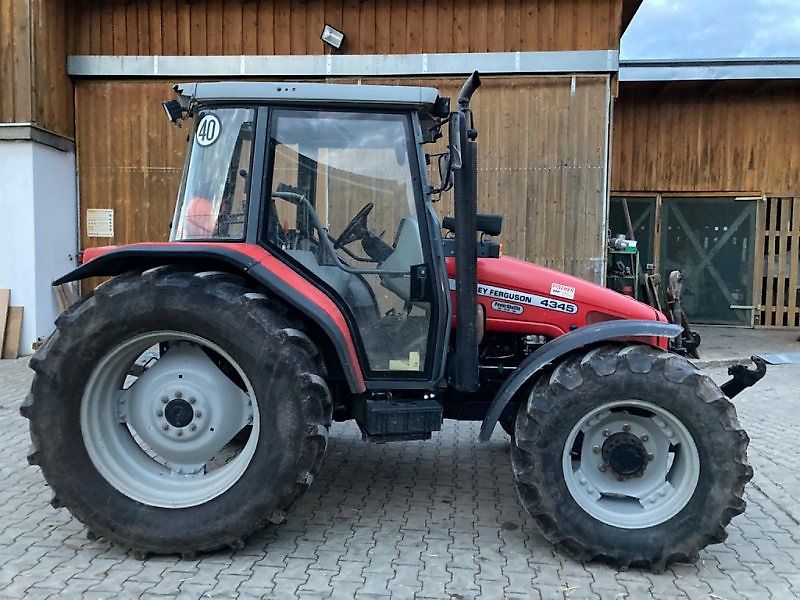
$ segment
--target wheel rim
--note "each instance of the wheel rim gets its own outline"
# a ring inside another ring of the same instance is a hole
[[[159,331],[136,336],[118,345],[105,355],[92,372],[83,394],[80,414],[81,432],[88,455],[99,472],[110,485],[133,500],[152,506],[168,508],[184,508],[202,504],[224,493],[241,478],[255,454],[260,426],[257,400],[252,385],[241,367],[219,346],[199,336],[175,331]],[[166,342],[170,348],[158,357],[153,355],[142,372],[134,379],[131,375],[131,367]],[[243,445],[239,438],[249,425],[249,436]],[[238,384],[232,380],[238,375]]]
[[[606,524],[625,529],[639,529],[658,525],[669,520],[684,508],[694,493],[699,478],[700,462],[696,445],[687,428],[672,413],[652,403],[638,400],[627,400],[606,403],[585,414],[572,429],[565,443],[562,460],[564,478],[571,496],[584,511]]]

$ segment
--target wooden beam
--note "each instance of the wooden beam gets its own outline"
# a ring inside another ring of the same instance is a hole
[[[5,328],[5,333],[2,346],[2,359],[15,359],[19,357],[19,348],[24,307],[12,307],[8,307],[8,317]]]
[[[1,353],[4,341],[5,329],[9,304],[10,294],[10,289],[0,289],[0,351]]]
[[[624,34],[627,28],[630,24],[643,1],[644,0],[623,0],[622,5],[621,22],[620,37]]]

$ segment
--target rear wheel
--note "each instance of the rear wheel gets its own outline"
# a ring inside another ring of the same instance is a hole
[[[733,516],[744,511],[743,490],[753,471],[746,462],[747,437],[739,426],[733,406],[714,383],[683,358],[645,346],[607,346],[568,359],[536,383],[527,402],[520,404],[511,459],[521,500],[549,540],[578,560],[601,559],[620,567],[640,566],[662,571],[669,562],[695,559],[700,548],[725,540],[724,528]]]
[[[161,267],[141,274],[131,273],[109,281],[57,320],[57,330],[30,362],[37,375],[22,411],[31,421],[31,463],[39,465],[54,492],[53,505],[66,507],[95,534],[142,552],[191,554],[224,546],[240,547],[245,537],[269,521],[281,522],[292,503],[309,486],[323,458],[331,416],[331,401],[315,346],[268,298],[247,287],[241,279],[222,273],[195,273],[171,267]]]

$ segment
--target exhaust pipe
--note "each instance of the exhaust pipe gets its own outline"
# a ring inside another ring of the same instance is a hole
[[[455,233],[456,315],[457,320],[455,365],[452,374],[452,385],[462,392],[476,392],[479,384],[478,353],[477,253],[477,165],[478,161],[477,132],[473,125],[472,114],[469,104],[471,97],[481,84],[477,70],[465,82],[460,92],[458,100],[459,109],[450,117],[457,121],[451,131],[458,131],[462,160],[461,168],[456,170],[454,175]]]

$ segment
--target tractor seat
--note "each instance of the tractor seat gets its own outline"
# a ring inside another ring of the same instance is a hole
[[[370,288],[363,278],[343,270],[336,266],[322,265],[318,262],[313,252],[308,250],[293,249],[295,250],[286,250],[286,253],[334,289],[340,297],[344,298],[349,305],[355,309],[370,308],[376,307],[376,302]]]
[[[410,275],[411,267],[424,262],[420,242],[419,226],[416,220],[406,217],[400,221],[394,243],[392,254],[380,264],[380,269],[406,271],[408,275],[400,275],[380,274],[382,285],[406,301],[410,300]]]

